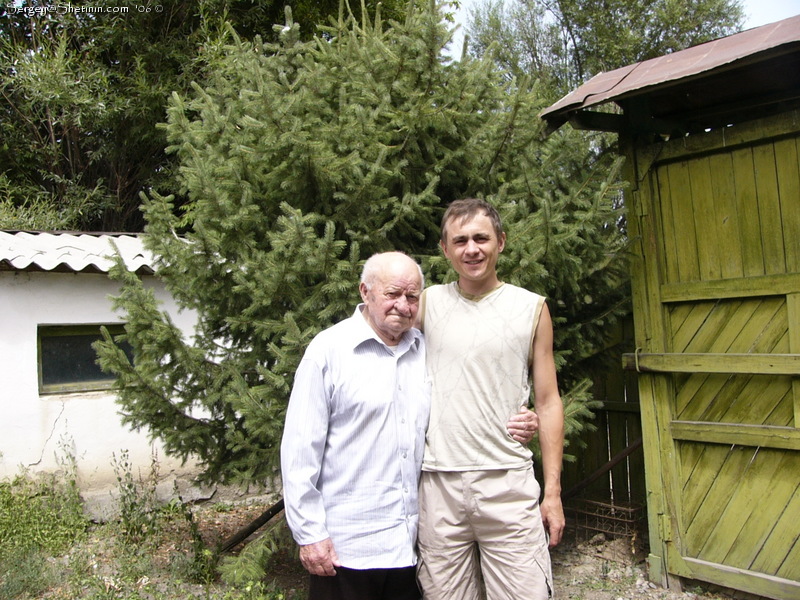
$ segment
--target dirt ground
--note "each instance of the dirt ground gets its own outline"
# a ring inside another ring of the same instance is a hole
[[[727,600],[731,597],[691,587],[682,591],[664,589],[651,583],[647,579],[644,559],[646,552],[643,543],[622,538],[611,541],[600,534],[589,540],[583,541],[577,540],[575,534],[568,530],[564,540],[552,553],[556,598],[564,600]],[[269,505],[256,503],[248,505],[241,505],[232,510],[221,512],[201,508],[196,515],[205,542],[215,543],[226,538],[261,514]],[[286,591],[295,591],[301,598],[305,598],[306,575],[295,556],[290,554],[279,556],[272,574]]]
[[[665,589],[648,581],[644,559],[646,552],[643,544],[622,538],[607,540],[601,533],[590,540],[579,542],[569,536],[551,553],[556,593],[556,598],[564,600],[700,600],[726,600],[730,597],[705,591],[695,586],[682,591]]]

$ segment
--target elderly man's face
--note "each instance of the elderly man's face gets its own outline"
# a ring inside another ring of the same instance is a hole
[[[418,310],[421,291],[421,281],[418,269],[413,261],[407,257],[399,257],[386,262],[369,288],[364,282],[360,286],[361,296],[365,305],[364,317],[383,342],[394,346],[406,331],[414,325]]]

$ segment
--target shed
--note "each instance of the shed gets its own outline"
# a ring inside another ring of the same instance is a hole
[[[596,76],[542,113],[551,131],[570,121],[575,127],[615,132],[626,161],[628,230],[633,245],[632,274],[636,353],[624,357],[625,367],[638,371],[645,458],[650,549],[648,570],[651,580],[670,587],[696,579],[770,599],[800,599],[800,15]]]
[[[125,456],[134,477],[148,476],[154,459],[170,493],[174,479],[188,480],[194,476],[193,465],[185,465],[164,455],[158,442],[150,442],[146,431],[135,432],[122,425],[112,386],[112,378],[97,367],[91,343],[99,337],[100,326],[107,326],[112,333],[124,327],[124,316],[113,310],[110,296],[118,294],[119,285],[107,276],[117,251],[129,269],[137,273],[165,310],[188,337],[193,332],[196,314],[180,311],[162,282],[154,275],[152,255],[143,247],[142,239],[135,234],[14,232],[0,232],[0,412],[0,477],[13,477],[22,469],[32,472],[59,470],[63,458],[75,458],[79,487],[86,498],[105,496],[116,486],[115,457],[118,462]]]

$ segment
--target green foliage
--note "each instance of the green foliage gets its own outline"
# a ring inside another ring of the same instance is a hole
[[[130,8],[130,13],[93,15],[52,11],[31,15],[20,12],[6,15],[0,27],[0,132],[0,168],[10,185],[10,200],[17,206],[44,201],[64,214],[60,228],[72,226],[90,229],[119,230],[142,223],[137,214],[139,190],[161,183],[169,172],[163,151],[163,135],[154,126],[162,117],[166,95],[179,83],[180,68],[191,65],[192,42],[186,35],[190,29],[182,15],[137,13],[134,2],[121,2],[119,6]],[[162,40],[169,40],[168,49]]]
[[[191,550],[189,554],[178,555],[172,562],[171,568],[172,574],[193,582],[202,583],[207,585],[215,581],[218,575],[217,569],[219,562],[219,553],[206,546],[193,513],[183,502],[172,502],[170,506],[174,507],[189,526],[189,531],[191,542]],[[167,514],[162,509],[162,515]]]
[[[140,192],[174,188],[174,159],[163,152],[167,142],[157,125],[163,121],[168,97],[173,91],[188,92],[192,81],[202,81],[207,67],[205,60],[224,39],[222,23],[231,23],[243,38],[277,36],[272,27],[284,19],[284,0],[170,0],[156,5],[134,0],[115,0],[112,12],[100,12],[110,6],[79,0],[69,3],[70,7],[90,8],[90,12],[66,11],[38,2],[9,2],[0,7],[0,174],[8,184],[8,194],[0,206],[0,221],[10,228],[77,228],[84,230],[141,231]],[[326,23],[331,15],[339,15],[341,0],[287,1],[308,25],[299,35],[307,39],[315,34],[315,23]],[[381,1],[353,2],[355,14],[403,17],[406,0]],[[47,205],[46,215],[31,209],[32,203]],[[54,227],[51,217],[60,216]],[[208,54],[198,58],[200,49]]]
[[[151,463],[151,470],[148,479],[136,478],[133,473],[128,451],[123,449],[119,455],[112,454],[112,465],[116,477],[118,495],[116,499],[119,512],[119,519],[121,530],[127,542],[138,543],[155,534],[159,524],[158,506],[155,487],[158,476],[158,463],[154,459]]]
[[[82,505],[74,478],[51,474],[34,478],[21,475],[9,481],[0,481],[0,561],[5,561],[17,554],[35,551],[41,551],[53,554],[62,551],[83,535],[88,524],[82,510]]]
[[[292,559],[297,560],[296,555],[297,548],[286,523],[284,518],[272,522],[260,532],[258,537],[253,541],[247,544],[237,556],[227,556],[219,563],[219,570],[222,580],[228,584],[239,588],[249,586],[252,582],[261,580],[265,573],[273,572],[276,564],[276,557],[292,553]]]
[[[27,598],[38,597],[44,591],[60,582],[62,578],[60,570],[48,557],[60,554],[85,539],[89,523],[83,513],[83,505],[76,485],[74,460],[62,460],[63,472],[32,477],[24,472],[10,480],[0,481],[0,598]]]
[[[105,523],[91,524],[84,516],[83,504],[76,488],[74,460],[64,461],[64,472],[36,477],[23,473],[13,479],[0,482],[0,598],[11,600],[46,598],[53,600],[174,600],[193,597],[221,600],[290,600],[300,597],[264,580],[263,570],[250,581],[219,583],[216,552],[205,544],[201,530],[205,518],[216,522],[218,511],[199,511],[200,518],[179,497],[167,503],[156,503],[154,489],[158,469],[156,460],[147,477],[133,477],[125,450],[112,460],[118,477],[121,517]],[[259,547],[276,549],[275,542],[287,537],[283,523],[271,527],[269,537],[274,545],[255,544],[244,555],[255,557]]]
[[[54,231],[60,229],[75,229],[80,221],[75,207],[60,207],[54,203],[50,196],[36,189],[21,189],[13,184],[5,174],[0,174],[0,229],[15,230],[37,230]]]
[[[135,276],[119,265],[113,274],[125,284],[115,306],[128,314],[125,338],[135,350],[131,365],[109,336],[97,347],[104,368],[116,373],[125,422],[136,428],[145,427],[162,440],[169,455],[199,458],[206,481],[267,483],[277,474],[280,438],[294,371],[312,336],[354,310],[361,261],[376,251],[400,249],[423,261],[430,283],[452,277],[437,250],[438,222],[447,203],[462,196],[482,196],[497,204],[506,220],[510,242],[499,266],[504,279],[547,294],[551,298],[565,401],[585,404],[588,399],[579,362],[596,351],[606,329],[624,309],[625,284],[615,171],[580,171],[581,159],[563,136],[543,140],[539,113],[546,101],[536,86],[510,79],[488,59],[449,63],[441,52],[451,37],[434,2],[427,2],[387,28],[380,22],[344,16],[307,42],[289,13],[278,42],[243,40],[230,30],[231,43],[213,48],[208,79],[190,95],[173,94],[165,130],[171,151],[179,160],[180,195],[188,199],[177,217],[173,197],[151,192],[145,201],[146,243],[158,258],[158,271],[180,306],[198,313],[196,336],[186,340]],[[582,427],[576,415],[573,435]]]
[[[637,0],[560,0],[553,2],[542,0],[486,0],[473,10],[467,32],[470,40],[469,51],[476,56],[491,54],[502,67],[515,76],[526,74],[540,79],[551,92],[554,101],[596,74],[680,50],[737,32],[742,28],[744,17],[741,0],[701,0],[690,2],[659,0],[644,2]]]
[[[299,598],[299,594],[288,593],[278,587],[273,583],[265,583],[261,581],[250,581],[240,588],[225,594],[221,600],[291,600],[295,598]]]
[[[60,583],[61,579],[58,566],[51,561],[47,553],[40,549],[26,548],[10,554],[0,560],[0,597],[7,599],[22,599],[42,597],[44,592]]]
[[[572,39],[572,44],[566,44],[568,54],[565,58],[576,68],[576,74],[581,79],[622,66],[673,52],[733,33],[741,29],[744,17],[740,0],[706,0],[688,3],[665,0],[643,3],[636,0],[614,0],[602,2],[586,2],[578,0],[559,0],[555,17]]]

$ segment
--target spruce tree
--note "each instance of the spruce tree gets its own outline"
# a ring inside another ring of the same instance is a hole
[[[307,344],[318,331],[351,314],[358,299],[357,284],[361,262],[377,250],[402,249],[422,262],[431,283],[453,278],[437,247],[439,219],[449,200],[478,195],[496,204],[505,218],[510,241],[499,266],[503,278],[549,295],[557,327],[556,344],[570,434],[577,434],[586,423],[589,394],[577,363],[601,341],[607,324],[617,316],[625,278],[618,277],[623,239],[617,226],[615,173],[595,173],[589,180],[571,181],[572,163],[579,160],[559,135],[544,140],[538,114],[545,105],[534,84],[512,80],[489,59],[450,62],[441,51],[451,37],[434,0],[409,10],[405,20],[384,26],[380,17],[356,19],[345,14],[313,40],[304,41],[289,13],[278,43],[237,39],[214,55],[210,79],[190,95],[173,94],[165,130],[180,165],[180,195],[190,200],[177,215],[170,199],[153,192],[145,201],[146,243],[157,257],[157,270],[180,305],[197,311],[199,320],[195,339],[184,339],[136,278],[119,264],[114,274],[125,282],[116,303],[129,317],[125,336],[135,350],[133,366],[109,339],[99,346],[103,367],[116,373],[124,418],[132,427],[148,427],[172,455],[199,458],[207,482],[267,483],[277,474],[279,440],[294,372]]]

